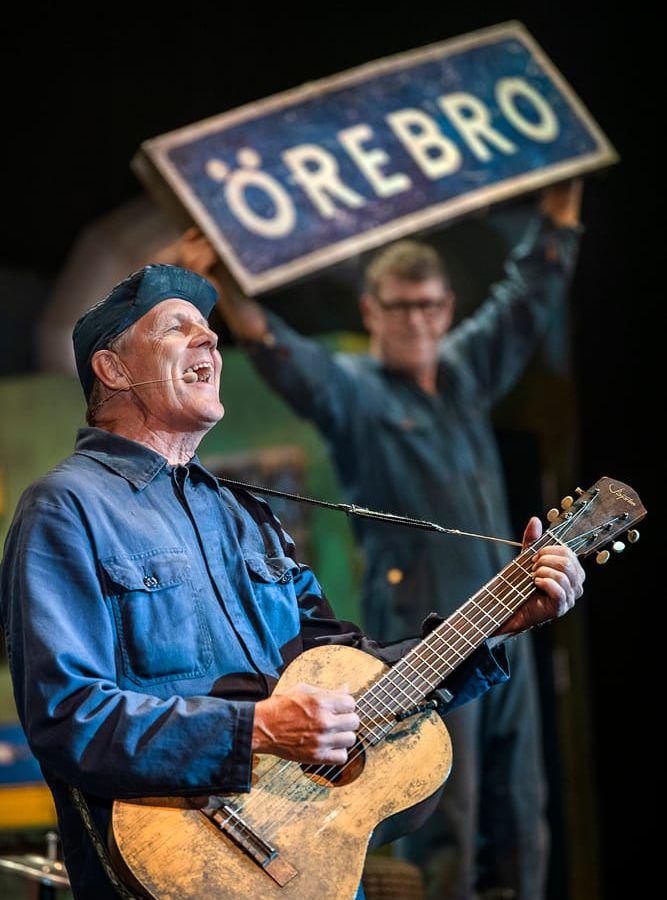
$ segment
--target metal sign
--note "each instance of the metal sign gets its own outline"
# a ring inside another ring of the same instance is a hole
[[[251,295],[275,288],[366,249],[455,218],[479,208],[615,162],[618,155],[570,87],[520,23],[511,22],[369,64],[262,100],[146,142],[133,163],[140,177],[153,189],[167,188],[207,234],[242,290]]]

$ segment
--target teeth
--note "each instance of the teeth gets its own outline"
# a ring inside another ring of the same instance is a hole
[[[205,382],[209,382],[212,372],[212,366],[208,363],[202,362],[189,367],[184,371],[189,372],[193,372],[197,374],[199,381]]]

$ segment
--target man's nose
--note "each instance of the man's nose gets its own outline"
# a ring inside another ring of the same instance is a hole
[[[191,343],[197,347],[205,347],[211,350],[215,350],[217,348],[218,338],[217,334],[210,328],[202,325],[198,327],[193,336]]]
[[[413,328],[421,328],[425,318],[421,309],[415,306],[416,307],[406,310],[405,319],[406,324]]]

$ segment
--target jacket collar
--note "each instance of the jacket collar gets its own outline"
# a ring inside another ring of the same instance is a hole
[[[144,445],[117,434],[95,427],[85,427],[78,430],[75,446],[75,454],[86,456],[95,460],[124,478],[138,490],[142,490],[151,483],[158,473],[169,466],[167,459],[155,451]],[[214,478],[195,455],[188,464],[188,469],[195,467],[210,478]]]

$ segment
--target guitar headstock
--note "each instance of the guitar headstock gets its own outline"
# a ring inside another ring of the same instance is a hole
[[[566,544],[579,556],[586,557],[613,541],[613,549],[623,549],[623,545],[616,542],[617,537],[629,532],[628,539],[632,543],[638,539],[638,532],[630,531],[637,522],[644,518],[646,511],[638,495],[632,488],[617,480],[604,476],[585,492],[577,488],[577,498],[564,498],[562,512],[551,510],[547,517],[550,523],[548,531],[558,542]],[[598,562],[606,562],[609,557],[608,551],[604,550],[598,556]]]

